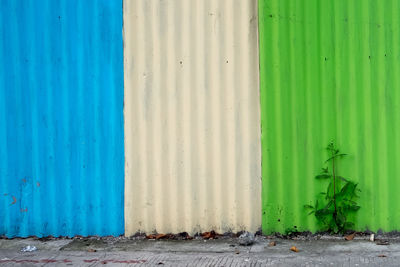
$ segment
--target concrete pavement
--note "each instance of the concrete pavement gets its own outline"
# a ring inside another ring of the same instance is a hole
[[[374,242],[368,241],[366,237],[348,241],[338,238],[323,237],[318,240],[291,240],[258,236],[254,245],[245,247],[238,245],[237,238],[231,238],[223,237],[219,239],[211,240],[196,239],[183,241],[169,240],[157,240],[118,238],[95,238],[38,240],[37,238],[17,239],[0,239],[0,266],[7,266],[154,266],[400,266],[400,243],[396,238],[389,240],[389,245],[378,245]],[[33,252],[20,252],[21,248],[28,245],[34,245],[38,249]],[[289,249],[295,245],[300,251],[296,253]],[[269,246],[270,241],[275,241],[277,246]]]

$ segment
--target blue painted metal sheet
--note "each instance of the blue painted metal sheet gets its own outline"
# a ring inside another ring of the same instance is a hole
[[[65,0],[61,1],[45,0],[1,0],[0,5],[0,186],[0,234],[8,237],[25,236],[121,235],[124,231],[124,142],[123,119],[123,52],[122,29],[122,0]]]

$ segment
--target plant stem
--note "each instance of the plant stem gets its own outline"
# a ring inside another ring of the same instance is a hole
[[[334,210],[334,214],[333,214],[335,222],[336,223],[337,208],[336,205],[336,187],[335,166],[335,159],[334,150],[332,150],[332,167],[333,185],[333,194]]]

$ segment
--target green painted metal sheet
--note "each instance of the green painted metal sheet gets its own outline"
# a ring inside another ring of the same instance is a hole
[[[263,233],[275,232],[319,230],[315,217],[307,215],[302,205],[315,201],[316,195],[326,187],[314,179],[327,156],[324,148],[333,139],[349,156],[341,161],[338,172],[358,182],[361,190],[359,202],[361,207],[355,218],[357,230],[400,230],[400,104],[400,1],[329,0],[325,1],[313,0],[259,0],[260,43],[260,76],[262,115]]]

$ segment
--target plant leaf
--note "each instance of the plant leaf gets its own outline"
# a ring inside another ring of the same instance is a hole
[[[328,174],[321,174],[314,177],[317,179],[327,179],[332,177],[332,175]]]
[[[328,209],[333,206],[334,202],[333,204],[333,200],[332,200],[328,202],[324,208],[324,209]]]
[[[318,195],[314,206],[310,205],[304,205],[304,207],[311,210],[308,211],[308,215],[314,214],[318,221],[322,224],[324,228],[332,233],[344,232],[347,228],[354,227],[354,223],[347,222],[347,217],[349,213],[360,209],[355,200],[358,198],[357,193],[362,191],[357,188],[357,184],[340,175],[336,175],[334,180],[333,176],[329,171],[329,166],[323,167],[321,173],[315,176],[315,178],[320,180],[329,178],[329,183],[326,189],[326,192],[322,192]],[[340,152],[338,148],[336,148],[334,143],[332,140],[326,148],[329,156],[325,163],[347,155],[347,154]],[[318,199],[325,199],[321,204],[322,208],[318,206]],[[337,173],[337,170],[333,169],[332,171]],[[325,197],[320,197],[321,195],[325,195]],[[332,187],[335,183],[335,188]]]
[[[317,210],[315,213],[316,216],[323,216],[331,214],[333,214],[334,211],[329,209],[324,208],[324,209]]]
[[[334,150],[334,146],[333,141],[329,143],[326,149],[329,150]]]
[[[339,229],[337,225],[335,224],[334,223],[333,229],[334,233],[338,233],[339,231]]]
[[[354,195],[354,194],[357,184],[356,184],[352,182],[348,181],[343,187],[338,195],[339,196],[350,196]]]
[[[328,162],[333,159],[337,157],[345,156],[348,154],[340,153],[342,154],[337,154],[329,158],[325,161],[325,163]]]
[[[346,222],[345,224],[344,222],[343,229],[345,230],[349,229],[354,228],[354,223],[352,222]]]
[[[356,205],[349,205],[346,209],[350,211],[356,211],[360,209],[360,206]]]
[[[327,188],[326,197],[326,199],[329,199],[332,194],[331,195],[332,187],[332,182],[330,182]]]
[[[337,224],[339,225],[343,225],[345,223],[346,219],[346,218],[340,211],[337,215],[336,220],[337,218]]]
[[[345,178],[341,176],[337,176],[335,177],[345,182],[347,182],[349,181]]]

